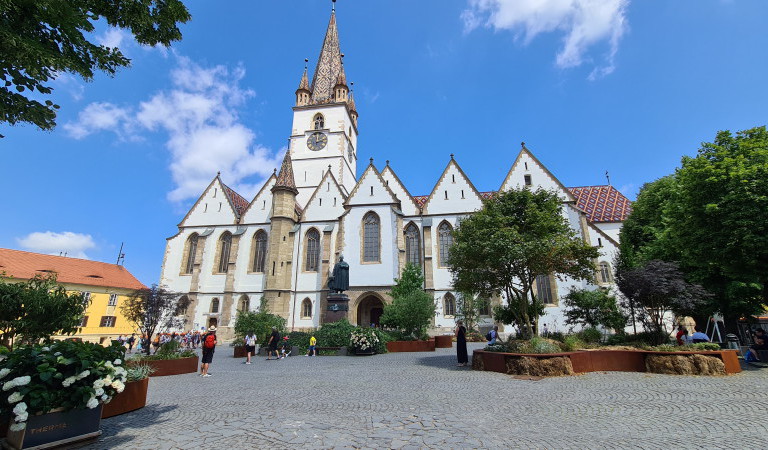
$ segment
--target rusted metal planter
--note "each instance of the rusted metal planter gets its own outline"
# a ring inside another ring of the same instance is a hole
[[[436,348],[452,348],[453,344],[452,340],[453,336],[451,335],[439,335],[434,337],[435,345]]]
[[[125,388],[122,392],[114,396],[110,402],[104,405],[101,418],[104,419],[122,414],[142,408],[146,405],[147,393],[148,391],[149,377],[142,380],[126,383]]]
[[[423,341],[397,341],[387,342],[386,346],[388,352],[394,353],[395,352],[430,352],[435,350],[435,339]]]
[[[102,404],[93,409],[80,409],[63,412],[58,411],[40,415],[30,415],[25,429],[20,431],[14,431],[8,430],[4,443],[2,448],[17,449],[42,448],[49,448],[95,438],[101,435],[100,424],[102,409]]]
[[[193,373],[197,372],[199,359],[198,355],[193,357],[183,358],[178,359],[162,360],[143,359],[135,363],[138,364],[147,364],[155,371],[149,376],[154,377]],[[130,360],[128,364],[132,363]]]

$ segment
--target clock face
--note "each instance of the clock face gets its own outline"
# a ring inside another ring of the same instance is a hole
[[[326,146],[328,140],[327,136],[323,133],[319,132],[314,132],[309,136],[307,140],[307,144],[308,148],[314,151],[318,151],[322,149]]]

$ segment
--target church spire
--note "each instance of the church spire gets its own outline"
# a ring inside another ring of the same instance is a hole
[[[296,106],[304,106],[309,104],[311,93],[309,86],[307,72],[307,65],[308,59],[305,59],[305,65],[303,74],[298,88],[295,93],[296,93]]]
[[[298,194],[295,182],[290,154],[290,150],[285,152],[286,153],[276,180],[275,184],[272,189],[273,193],[276,190],[285,190],[293,192],[294,194]]]
[[[337,81],[339,75],[342,70],[342,59],[334,9],[332,12],[314,74],[311,87],[312,94],[311,101],[315,104],[333,101],[334,97],[334,87]]]

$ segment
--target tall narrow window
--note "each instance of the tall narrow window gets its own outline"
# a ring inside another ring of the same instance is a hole
[[[322,115],[323,114],[316,114],[314,117],[313,121],[315,130],[320,130],[324,128],[324,119]]]
[[[302,303],[301,313],[301,317],[304,319],[308,319],[312,317],[312,303],[310,299],[309,298],[305,298]]]
[[[253,272],[265,272],[265,261],[267,246],[267,234],[262,230],[260,230],[255,233],[254,238],[254,251],[253,268]]]
[[[449,250],[453,242],[453,238],[452,234],[453,230],[451,226],[448,222],[442,222],[438,228],[439,259],[439,267],[448,267],[448,262]]]
[[[370,212],[363,218],[363,262],[380,262],[380,224],[379,217],[374,212]]]
[[[551,288],[550,279],[550,275],[538,275],[535,281],[536,287],[537,299],[541,302],[545,304],[553,304],[554,301]]]
[[[525,186],[531,186],[532,184],[532,179],[531,175],[527,175],[527,173],[524,177]]]
[[[406,258],[407,263],[411,263],[416,265],[420,265],[420,239],[418,227],[415,224],[411,223],[405,228],[405,236]]]
[[[600,272],[600,282],[605,283],[610,283],[611,281],[611,272],[610,265],[606,262],[602,262],[599,264]]]
[[[314,228],[311,228],[306,235],[306,271],[318,271],[319,267],[320,251],[320,236],[318,231]]]
[[[230,232],[226,232],[221,235],[220,241],[220,251],[218,269],[218,273],[226,273],[228,270],[230,256],[232,236]]]
[[[239,310],[243,312],[246,312],[250,310],[250,300],[248,296],[246,295],[242,295],[240,299],[239,306]]]
[[[210,312],[210,313],[214,314],[219,313],[219,308],[220,302],[218,298],[214,298],[211,303]]]
[[[185,272],[187,274],[193,273],[196,256],[197,250],[198,239],[198,235],[195,233],[189,237],[188,242],[188,252],[186,261]]]
[[[118,295],[114,293],[112,295],[111,293],[108,302],[108,306],[116,306],[117,304],[118,299]]]
[[[450,293],[446,293],[443,300],[443,316],[454,316],[456,309],[456,304],[455,297]]]

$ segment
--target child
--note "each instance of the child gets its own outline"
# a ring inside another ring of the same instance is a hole
[[[316,342],[317,342],[316,338],[312,335],[309,342],[309,350],[307,355],[304,356],[317,356],[316,347]]]

